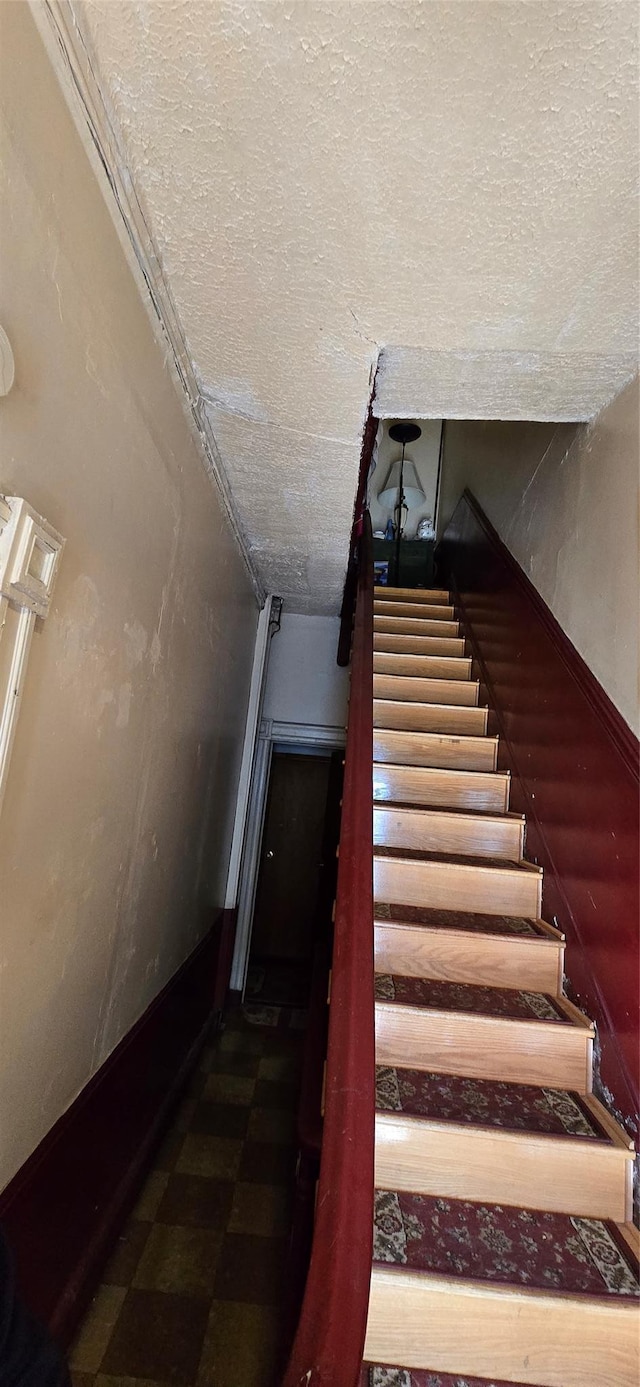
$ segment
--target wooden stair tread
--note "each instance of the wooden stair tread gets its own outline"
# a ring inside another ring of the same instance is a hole
[[[546,932],[537,921],[515,916],[483,914],[478,913],[389,904],[384,902],[376,902],[374,906],[375,919],[381,921],[433,928],[462,930],[471,932],[541,937],[548,938]]]
[[[630,1252],[620,1238],[615,1223],[561,1214],[394,1191],[376,1191],[374,1209],[374,1265],[387,1264],[406,1270],[503,1286],[582,1296],[623,1298],[628,1302],[640,1294],[637,1268],[632,1265]]]
[[[376,1108],[378,1112],[397,1113],[475,1127],[492,1128],[610,1144],[609,1135],[579,1094],[566,1090],[553,1090],[535,1086],[463,1077],[395,1067],[376,1066]]]
[[[448,590],[384,585],[374,585],[374,596],[406,601],[427,602],[434,602],[450,603],[450,594]]]
[[[521,872],[538,875],[542,870],[527,862],[497,858],[480,855],[466,855],[404,847],[400,848],[376,845],[374,849],[374,857],[379,856],[403,860],[449,863],[453,866],[463,866]]]
[[[391,1367],[373,1364],[364,1364],[360,1387],[462,1387],[502,1387],[519,1387],[513,1382],[498,1381],[494,1376],[490,1379],[471,1376],[466,1372],[463,1377],[458,1373],[452,1374],[412,1368],[408,1369],[398,1366]],[[529,1382],[526,1387],[533,1387]]]
[[[375,978],[375,996],[377,1002],[416,1008],[496,1017],[507,1020],[557,1024],[565,1026],[572,1024],[571,1019],[549,994],[527,992],[509,988],[493,988],[438,980],[379,973]]]

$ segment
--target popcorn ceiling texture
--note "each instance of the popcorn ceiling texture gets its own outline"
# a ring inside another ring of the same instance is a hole
[[[98,75],[123,133],[128,160],[189,345],[240,519],[264,584],[283,593],[295,610],[334,611],[339,603],[372,364],[383,347],[412,349],[394,379],[386,375],[380,413],[564,419],[592,416],[628,378],[636,341],[636,232],[633,191],[636,161],[636,6],[623,0],[447,3],[401,0],[310,2],[88,0],[73,7],[95,55]]]

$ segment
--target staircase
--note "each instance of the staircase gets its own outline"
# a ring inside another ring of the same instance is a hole
[[[374,1248],[363,1380],[370,1387],[496,1387],[512,1382],[544,1387],[638,1387],[637,1234],[631,1220],[632,1143],[591,1091],[594,1027],[562,993],[564,937],[542,918],[542,870],[524,860],[524,819],[509,812],[509,775],[498,770],[498,739],[487,734],[487,717],[450,598],[442,591],[377,588],[374,603],[374,830],[376,1103]]]

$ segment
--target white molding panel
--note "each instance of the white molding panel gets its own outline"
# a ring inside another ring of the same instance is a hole
[[[22,497],[0,497],[0,810],[2,802],[22,694],[25,682],[28,659],[36,618],[47,618],[64,539],[46,520],[35,512]]]

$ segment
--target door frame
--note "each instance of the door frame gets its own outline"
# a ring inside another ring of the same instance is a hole
[[[240,872],[236,934],[230,982],[230,991],[244,995],[248,966],[267,800],[273,750],[281,745],[292,752],[334,751],[345,747],[346,735],[344,728],[281,722],[262,718],[258,735],[249,797],[245,839]]]

